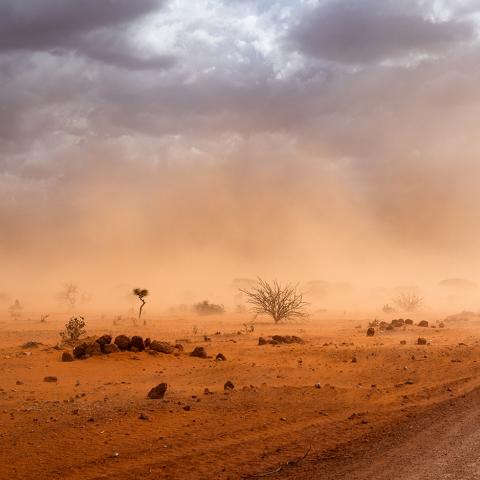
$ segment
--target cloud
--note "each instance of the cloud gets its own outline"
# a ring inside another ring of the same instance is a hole
[[[453,18],[444,20],[432,18],[432,12],[420,7],[422,3],[415,1],[400,2],[393,0],[329,0],[306,10],[299,23],[291,29],[290,38],[293,45],[304,53],[320,59],[349,64],[365,64],[395,59],[415,54],[439,53],[459,43],[473,40],[477,28],[470,20]]]
[[[108,0],[104,1],[88,0],[80,2],[68,0],[28,0],[20,2],[6,0],[0,4],[0,53],[18,50],[31,51],[49,51],[58,54],[65,52],[73,52],[82,54],[99,61],[123,67],[143,69],[148,68],[166,68],[171,66],[173,59],[167,56],[145,54],[128,41],[133,35],[131,28],[132,24],[148,14],[156,12],[163,6],[163,0]]]

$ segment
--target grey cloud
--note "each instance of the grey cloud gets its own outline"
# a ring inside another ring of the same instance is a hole
[[[362,64],[376,62],[412,54],[437,52],[459,42],[473,40],[475,33],[475,27],[471,22],[454,18],[450,20],[435,21],[428,17],[428,10],[420,7],[420,2],[388,0],[330,0],[305,13],[297,26],[293,28],[290,34],[290,40],[294,46],[303,52],[314,57],[341,63]]]
[[[13,50],[40,51],[49,51],[59,54],[70,52],[82,54],[105,63],[133,69],[168,68],[173,64],[173,59],[168,56],[156,55],[148,56],[138,51],[129,43],[127,25],[150,13],[156,12],[163,4],[164,0],[107,0],[103,1],[91,0],[80,1],[64,0],[26,0],[21,2],[15,1],[7,1],[0,4],[0,52],[6,53]]]

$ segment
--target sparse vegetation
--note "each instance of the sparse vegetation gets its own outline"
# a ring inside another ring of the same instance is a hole
[[[306,308],[308,303],[303,300],[303,294],[298,288],[298,286],[292,286],[288,284],[284,286],[275,281],[270,284],[259,277],[257,283],[248,289],[240,289],[240,291],[246,295],[247,301],[251,306],[256,315],[268,315],[272,317],[275,323],[285,320],[296,318],[302,318],[307,315]]]
[[[422,306],[424,299],[418,295],[414,293],[402,293],[396,297],[393,301],[396,306],[401,310],[405,312],[414,312],[418,310]]]
[[[142,313],[143,308],[146,303],[144,299],[145,297],[149,295],[149,291],[146,289],[135,288],[134,290],[133,288],[133,294],[138,297],[141,302],[141,304],[139,308],[138,319],[140,320]],[[144,319],[144,325],[146,325],[146,321]]]
[[[45,314],[47,315],[41,315],[40,319],[40,323],[45,323],[47,319],[49,316],[49,314]]]
[[[252,333],[255,331],[255,324],[252,322],[245,322],[247,323],[243,323],[243,331],[245,334]]]
[[[16,299],[14,303],[9,307],[9,311],[10,317],[14,320],[18,320],[22,315],[23,308],[18,299]]]
[[[383,305],[382,310],[385,314],[388,314],[395,313],[396,309],[388,304],[384,304],[386,305]]]
[[[65,343],[73,343],[79,340],[82,336],[86,334],[86,323],[83,317],[79,316],[80,317],[71,317],[69,321],[65,325],[64,331],[60,332],[60,336]]]
[[[71,283],[66,283],[63,288],[58,294],[58,299],[63,303],[67,305],[69,309],[73,311],[75,309],[78,299],[79,292],[78,285]]]
[[[212,303],[206,300],[202,301],[204,302],[200,302],[194,305],[194,309],[198,315],[205,315],[222,314],[226,311],[223,305]]]

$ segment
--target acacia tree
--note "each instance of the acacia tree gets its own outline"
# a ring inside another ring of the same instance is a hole
[[[421,297],[413,293],[402,293],[393,300],[396,305],[403,311],[408,312],[413,312],[419,309],[423,303],[424,299]]]
[[[247,298],[247,302],[252,306],[252,310],[258,315],[266,314],[272,317],[275,323],[285,320],[295,318],[301,318],[307,315],[306,308],[308,303],[303,300],[303,293],[298,288],[298,286],[293,286],[288,284],[283,286],[275,280],[271,283],[258,278],[256,284],[247,289],[239,289]]]
[[[71,283],[65,283],[63,289],[59,292],[58,296],[59,300],[67,305],[72,312],[75,308],[77,303],[79,291],[78,285]]]
[[[136,288],[134,289],[133,290],[133,294],[138,297],[141,302],[142,302],[139,308],[139,312],[138,316],[139,320],[141,317],[143,308],[146,303],[144,299],[149,293],[147,289],[144,289]],[[146,321],[144,319],[144,325],[146,325]]]

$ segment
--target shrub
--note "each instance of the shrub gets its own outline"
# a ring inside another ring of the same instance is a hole
[[[83,317],[79,316],[80,317],[71,317],[69,321],[65,325],[65,330],[59,333],[63,341],[67,343],[72,343],[78,341],[81,336],[85,335],[86,331],[85,329],[86,325],[85,321]]]
[[[204,302],[200,302],[194,305],[194,309],[198,315],[205,315],[222,314],[226,311],[223,305],[212,303],[206,300],[202,301]]]

